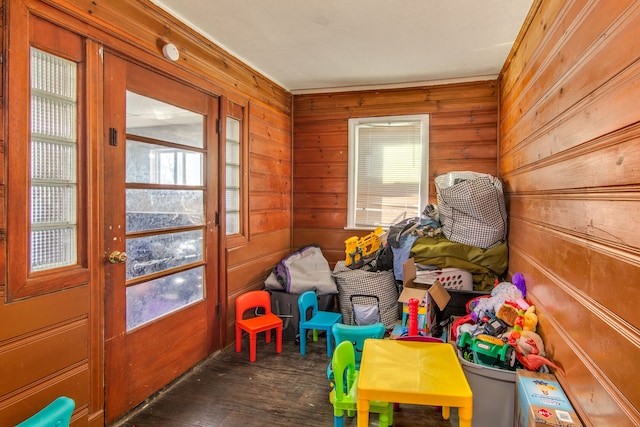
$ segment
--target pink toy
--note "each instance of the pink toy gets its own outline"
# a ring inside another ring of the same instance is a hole
[[[415,298],[411,298],[408,302],[409,307],[408,328],[408,335],[413,336],[418,335],[418,310],[419,300]]]

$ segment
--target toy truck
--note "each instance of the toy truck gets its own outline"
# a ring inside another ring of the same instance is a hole
[[[494,367],[500,367],[512,370],[516,370],[516,352],[514,348],[499,338],[486,334],[480,334],[476,336],[472,336],[469,332],[465,332],[460,335],[458,342],[458,346],[465,360],[482,365]]]

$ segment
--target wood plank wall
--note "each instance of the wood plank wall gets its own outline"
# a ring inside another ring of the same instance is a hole
[[[454,170],[469,170],[497,175],[497,124],[498,96],[496,80],[410,88],[298,95],[294,95],[293,247],[297,248],[312,243],[318,243],[331,265],[345,257],[344,240],[354,235],[363,236],[371,231],[345,230],[347,223],[348,152],[348,119],[364,117],[419,114],[430,114],[430,145],[429,150],[430,202],[436,204],[433,177]]]
[[[249,200],[250,210],[248,238],[243,244],[228,248],[227,267],[228,304],[226,344],[234,342],[235,308],[235,296],[250,290],[263,288],[265,279],[272,268],[284,257],[290,253],[291,243],[291,172],[292,168],[291,125],[290,115],[254,101],[249,108]]]
[[[261,288],[268,269],[291,250],[291,94],[188,28],[147,0],[104,2],[85,0],[4,0],[1,14],[3,59],[0,63],[3,83],[0,87],[1,106],[28,104],[29,93],[13,90],[7,77],[7,41],[10,37],[28,44],[26,16],[37,15],[136,62],[245,107],[249,194],[247,229],[242,239],[231,239],[233,247],[221,242],[220,292],[221,340],[211,351],[233,343],[234,296],[246,290]],[[0,125],[0,258],[0,425],[15,425],[61,394],[72,396],[77,403],[71,427],[104,425],[103,273],[101,269],[103,250],[98,233],[88,251],[92,282],[69,290],[12,302],[7,301],[7,255],[11,250],[7,245],[6,210],[6,168],[5,147],[13,141],[5,141],[7,122],[5,109]],[[102,137],[100,122],[102,109],[101,72],[90,75],[90,100],[88,105],[90,152],[94,152]],[[160,48],[169,40],[179,47],[181,58],[176,65],[163,59]],[[88,203],[93,211],[84,213],[94,220],[99,217],[101,191],[96,190]],[[102,172],[98,159],[90,167],[93,183],[99,188]],[[5,20],[8,9],[20,17],[14,22]],[[102,224],[93,222],[91,228],[99,231]]]
[[[640,320],[636,313],[640,302],[640,116],[638,108],[640,93],[640,4],[636,1],[561,1],[542,0],[535,5],[536,12],[521,33],[522,40],[503,70],[500,81],[499,150],[499,173],[504,182],[510,211],[509,237],[511,273],[524,272],[529,295],[539,310],[540,327],[550,357],[564,369],[566,376],[558,376],[587,424],[597,426],[640,426],[640,366]]]

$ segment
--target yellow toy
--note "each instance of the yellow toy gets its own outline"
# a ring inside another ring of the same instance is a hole
[[[362,267],[364,264],[364,258],[377,252],[381,244],[381,237],[384,233],[382,227],[377,227],[373,232],[360,238],[356,236],[351,237],[345,240],[345,252],[346,256],[345,261],[345,265],[353,269]]]
[[[535,332],[537,327],[538,319],[537,315],[535,312],[535,306],[531,305],[524,313],[524,318],[523,331],[530,331]]]

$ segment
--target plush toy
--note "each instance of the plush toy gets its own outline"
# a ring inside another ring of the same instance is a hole
[[[534,305],[531,305],[524,313],[524,318],[523,331],[530,331],[535,332],[537,327],[538,319],[537,315],[535,311],[536,309]]]
[[[512,283],[520,290],[522,294],[522,298],[526,298],[526,285],[523,273],[517,272],[513,275],[512,279]]]
[[[508,326],[514,326],[514,325],[519,314],[519,310],[517,306],[509,301],[505,301],[505,303],[497,310],[496,317],[497,317],[505,322]]]
[[[515,340],[516,347],[522,355],[526,356],[530,354],[542,356],[546,356],[543,340],[537,333],[530,331],[521,331],[520,337]]]
[[[490,297],[486,298],[479,298],[471,313],[473,321],[476,322],[481,319],[486,315],[495,315],[500,309],[506,301],[516,301],[523,298],[523,295],[521,290],[513,284],[509,282],[501,282],[496,284],[491,292]]]
[[[511,334],[508,342],[515,348],[517,360],[522,364],[525,369],[533,371],[537,371],[545,365],[549,366],[564,375],[564,372],[561,368],[545,357],[546,355],[543,340],[537,333],[530,331],[523,331],[518,334]]]

